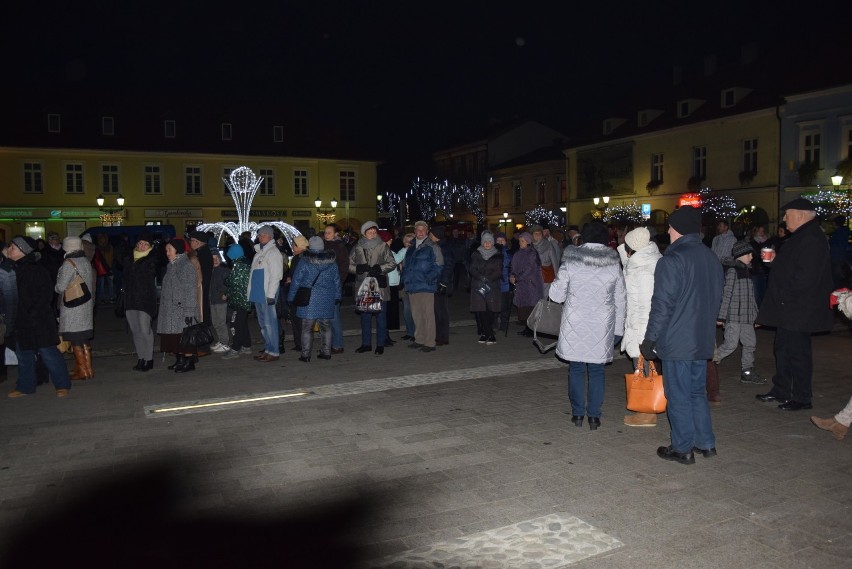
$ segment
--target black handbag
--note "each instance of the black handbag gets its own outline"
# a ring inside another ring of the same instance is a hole
[[[317,280],[320,275],[322,271],[319,271],[316,276],[312,283],[311,287],[299,287],[294,297],[293,304],[298,307],[308,306],[310,303],[312,287],[316,284]]]
[[[182,332],[180,341],[181,345],[197,347],[206,345],[214,342],[214,336],[212,326],[206,323],[200,322],[193,318],[194,324],[187,325]]]
[[[114,310],[115,316],[118,318],[125,318],[126,307],[125,300],[125,293],[123,289],[118,293]]]

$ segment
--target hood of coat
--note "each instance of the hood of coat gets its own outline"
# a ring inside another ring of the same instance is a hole
[[[629,257],[627,264],[625,267],[626,270],[633,267],[637,267],[655,264],[662,256],[656,243],[651,242]]]
[[[302,261],[317,265],[335,264],[336,255],[334,251],[330,249],[326,250],[316,251],[307,250],[301,254]]]
[[[612,265],[620,265],[620,260],[617,251],[605,245],[589,243],[578,247],[567,247],[564,252],[562,262],[580,263],[592,267],[606,267]]]

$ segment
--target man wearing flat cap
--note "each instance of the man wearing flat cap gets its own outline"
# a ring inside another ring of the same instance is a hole
[[[690,206],[683,206],[671,214],[668,219],[671,244],[657,263],[654,274],[654,287],[649,318],[640,352],[647,360],[658,358],[663,361],[665,395],[668,401],[667,413],[671,428],[671,445],[657,448],[657,455],[661,458],[685,464],[693,464],[695,451],[709,457],[716,455],[715,442],[706,390],[707,363],[713,356],[716,334],[716,317],[720,307],[724,276],[721,264],[716,256],[701,242],[701,211]]]
[[[776,328],[774,348],[776,363],[776,372],[772,378],[773,386],[768,393],[755,395],[759,401],[777,403],[781,410],[812,409],[812,362],[811,333],[830,330],[835,320],[828,301],[833,285],[828,242],[819,225],[813,202],[799,197],[781,207],[789,234],[772,263],[772,270],[767,293],[758,311],[757,323]]]
[[[403,266],[402,279],[406,293],[410,300],[412,314],[415,325],[415,341],[409,344],[409,348],[419,349],[424,352],[432,352],[436,350],[434,300],[444,264],[441,248],[429,238],[429,225],[421,220],[415,223],[415,237],[407,250]]]

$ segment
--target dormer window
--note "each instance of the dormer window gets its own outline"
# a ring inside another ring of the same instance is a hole
[[[729,108],[734,106],[738,103],[751,92],[751,89],[741,88],[743,87],[733,87],[722,90],[720,104],[721,108]]]
[[[645,127],[652,121],[662,114],[663,111],[656,109],[644,109],[646,110],[639,111],[637,117],[637,123],[638,127]]]
[[[47,114],[47,127],[49,133],[59,133],[61,130],[61,122],[59,114]]]
[[[176,138],[176,120],[164,120],[164,134],[165,138]]]
[[[115,128],[114,117],[108,116],[102,116],[102,134],[105,136],[113,136],[115,133]]]
[[[608,135],[610,134],[623,123],[626,122],[625,119],[619,118],[608,118],[603,121],[603,134]]]
[[[228,141],[232,140],[232,123],[221,123],[221,135],[223,141]]]
[[[677,114],[678,118],[685,118],[693,114],[705,101],[696,99],[685,99],[677,102]]]

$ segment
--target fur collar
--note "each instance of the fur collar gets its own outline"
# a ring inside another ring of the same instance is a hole
[[[563,254],[563,262],[572,262],[594,267],[606,267],[612,265],[620,265],[620,260],[617,251],[616,251],[605,245],[589,243],[578,247],[566,247]]]
[[[304,251],[302,254],[302,260],[312,264],[321,265],[335,263],[335,252],[330,249],[317,252],[309,250]]]

